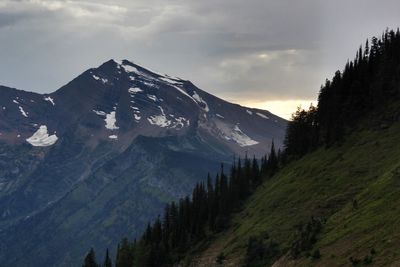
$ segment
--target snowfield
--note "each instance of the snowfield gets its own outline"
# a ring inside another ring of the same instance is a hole
[[[116,112],[114,111],[110,112],[112,113],[106,114],[106,116],[105,120],[106,124],[105,127],[110,130],[116,130],[120,128],[116,126]]]
[[[172,119],[168,119],[162,107],[158,106],[162,114],[158,115],[154,115],[147,118],[147,119],[150,124],[158,126],[164,128],[166,127],[171,128],[175,128],[179,130],[184,127],[190,125],[190,121],[183,117],[179,117],[177,118],[172,114],[167,115]]]
[[[109,113],[103,112],[105,111],[92,110],[95,114],[106,118],[103,120],[105,121],[105,125],[106,129],[112,130],[116,130],[120,128],[117,126],[116,125],[116,112],[114,111],[112,111]],[[115,111],[116,107],[114,107],[114,109]]]
[[[161,115],[150,116],[148,119],[149,123],[153,125],[156,125],[160,127],[166,127],[170,126],[172,122],[166,118],[164,111],[160,105],[159,108],[161,111]]]
[[[45,147],[53,145],[57,142],[58,138],[55,134],[51,135],[48,134],[47,126],[45,125],[41,125],[39,129],[30,137],[27,139],[25,140],[33,146],[38,147]]]
[[[220,121],[220,122],[216,123],[217,128],[219,131],[220,136],[226,140],[235,142],[236,143],[240,146],[242,147],[255,145],[259,143],[258,141],[252,139],[240,129],[238,124],[236,124],[232,129],[232,126],[227,124]]]
[[[241,146],[243,147],[246,146],[251,146],[260,143],[252,139],[244,133],[242,131],[237,124],[236,126],[235,124],[234,130],[231,134],[231,136],[230,136],[232,139],[233,140]]]

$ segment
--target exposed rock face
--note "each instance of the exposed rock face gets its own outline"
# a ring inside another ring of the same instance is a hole
[[[99,251],[107,247],[114,248],[122,236],[133,237],[142,230],[146,223],[162,211],[165,202],[189,193],[194,183],[204,178],[208,171],[217,171],[221,162],[230,162],[234,154],[259,156],[267,151],[273,138],[277,146],[281,146],[287,122],[267,111],[247,108],[224,101],[201,90],[188,81],[152,72],[125,60],[121,62],[111,60],[96,68],[88,70],[54,93],[43,95],[0,86],[0,239],[0,263],[9,266],[75,266],[89,247],[93,246]]]

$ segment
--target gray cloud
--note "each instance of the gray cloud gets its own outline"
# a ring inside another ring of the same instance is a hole
[[[347,60],[353,53],[358,45],[371,35],[378,34],[387,27],[397,27],[400,23],[397,12],[400,6],[396,0],[383,0],[378,3],[371,0],[340,1],[305,0],[301,1],[289,0],[202,0],[146,0],[85,1],[71,0],[2,0],[0,6],[0,83],[22,89],[46,92],[55,90],[87,68],[94,67],[111,58],[126,58],[144,66],[191,80],[200,87],[219,96],[235,101],[255,99],[259,100],[315,98],[319,85]]]

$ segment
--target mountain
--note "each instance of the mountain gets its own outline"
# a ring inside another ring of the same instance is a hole
[[[400,29],[395,32],[386,30],[380,39],[373,37],[370,46],[368,40],[364,49],[360,48],[355,59],[347,63],[342,71],[337,71],[332,79],[327,81],[321,88],[317,107],[312,106],[307,110],[298,109],[288,124],[283,152],[276,154],[272,147],[269,156],[261,158],[261,166],[247,158],[243,161],[235,160],[228,173],[222,170],[213,182],[197,183],[190,198],[182,199],[177,205],[172,202],[165,210],[164,214],[149,226],[136,243],[124,239],[119,244],[117,262],[129,259],[128,264],[117,266],[243,266],[247,267],[270,266],[276,267],[341,266],[400,266],[399,206],[400,166]]]
[[[248,108],[226,102],[198,88],[189,81],[156,73],[125,60],[119,62],[111,60],[97,68],[89,69],[55,92],[43,95],[0,86],[0,224],[0,264],[7,266],[76,266],[89,247],[93,246],[98,251],[105,251],[106,247],[113,248],[123,236],[134,237],[143,230],[148,221],[162,212],[165,203],[188,194],[195,183],[205,178],[208,172],[217,172],[221,162],[229,163],[234,155],[250,154],[259,157],[270,148],[272,139],[279,148],[283,143],[286,121],[266,111]]]

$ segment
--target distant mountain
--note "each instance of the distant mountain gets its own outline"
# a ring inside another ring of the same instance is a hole
[[[220,162],[231,162],[233,155],[254,155],[258,157],[267,152],[273,139],[277,147],[281,147],[287,122],[267,111],[244,107],[224,101],[199,89],[189,81],[153,72],[125,60],[118,62],[110,60],[99,67],[87,70],[69,83],[53,93],[44,95],[0,86],[0,240],[0,266],[76,266],[89,247],[93,246],[99,251],[114,247],[123,236],[133,237],[142,231],[147,222],[162,212],[164,203],[188,194],[195,183],[205,178],[208,171],[215,172],[219,167]]]

